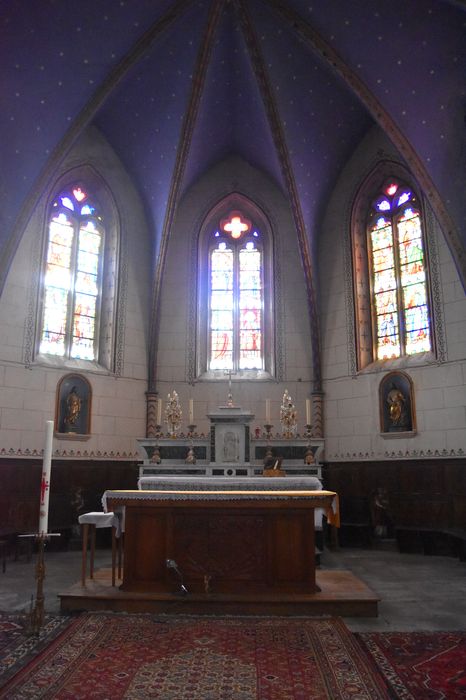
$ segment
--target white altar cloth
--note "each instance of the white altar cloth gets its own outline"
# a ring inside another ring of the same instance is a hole
[[[143,477],[138,480],[138,489],[143,490],[187,490],[191,489],[211,491],[224,490],[264,490],[271,491],[290,490],[294,491],[301,490],[305,491],[322,490],[322,482],[315,476],[260,477],[231,477],[217,476],[213,477],[193,476],[160,476],[152,475]]]
[[[211,492],[220,491],[275,491],[322,491],[322,483],[317,477],[311,476],[263,477],[227,477],[159,476],[154,475],[142,477],[138,480],[138,488],[142,491],[148,490],[165,491],[191,490]],[[324,509],[315,509],[315,529],[322,529],[322,519],[325,514]],[[332,509],[335,515],[338,511],[338,498],[333,498]]]

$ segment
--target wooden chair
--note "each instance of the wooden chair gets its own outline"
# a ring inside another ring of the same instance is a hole
[[[90,534],[90,561],[89,578],[93,579],[94,575],[95,535],[96,529],[112,527],[112,586],[115,586],[116,576],[117,548],[118,550],[118,576],[121,577],[121,541],[122,529],[121,525],[122,521],[121,514],[112,512],[89,512],[79,516],[78,520],[82,528],[82,576],[81,580],[82,586],[85,586],[87,567],[87,553]]]

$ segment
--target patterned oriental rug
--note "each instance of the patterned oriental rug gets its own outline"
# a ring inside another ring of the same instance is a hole
[[[142,700],[293,700],[385,700],[392,698],[381,675],[356,638],[338,618],[212,618],[86,613],[71,621],[65,629],[0,688],[0,698],[11,700],[47,699]]]
[[[365,633],[356,635],[363,644],[388,682],[394,698],[405,700],[452,700],[466,697],[466,632],[421,632]]]
[[[38,653],[46,648],[71,622],[70,617],[45,615],[44,623],[38,635],[31,634],[29,614],[16,614],[0,613],[0,689],[16,673],[34,658]]]

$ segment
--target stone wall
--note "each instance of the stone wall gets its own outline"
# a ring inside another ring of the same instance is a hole
[[[44,362],[34,358],[32,329],[35,325],[39,270],[47,217],[46,208],[50,197],[55,193],[52,183],[49,196],[45,196],[28,224],[10,270],[5,288],[0,300],[0,456],[40,454],[44,446],[45,421],[54,419],[57,384],[62,376],[70,372],[80,372],[86,376],[92,386],[91,435],[87,440],[54,440],[54,453],[92,457],[127,458],[137,453],[134,438],[145,435],[147,372],[147,334],[150,294],[150,246],[146,223],[141,203],[121,163],[96,129],[92,129],[80,139],[66,159],[58,176],[84,165],[91,166],[106,183],[115,200],[120,237],[120,291],[118,312],[118,336],[116,340],[118,372],[113,372],[97,367],[85,367],[75,362]]]
[[[351,206],[358,187],[380,159],[400,160],[390,143],[375,128],[361,144],[342,173],[330,201],[320,241],[321,326],[322,334],[325,418],[326,458],[329,462],[409,458],[462,457],[466,450],[466,298],[452,259],[439,226],[431,216],[429,224],[429,250],[431,254],[431,280],[437,300],[434,329],[439,351],[437,357],[427,355],[375,363],[358,372],[355,364],[355,337],[352,299],[351,258],[349,232]],[[417,431],[412,437],[390,438],[380,432],[378,387],[387,370],[403,369],[413,380]]]

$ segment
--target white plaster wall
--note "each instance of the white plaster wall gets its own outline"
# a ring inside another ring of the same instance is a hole
[[[37,238],[43,235],[45,216],[45,200],[38,206],[25,231],[9,272],[7,281],[0,302],[0,451],[13,454],[40,451],[44,448],[44,421],[53,419],[55,414],[56,387],[61,377],[71,371],[78,371],[87,377],[92,386],[91,437],[87,440],[54,440],[54,450],[97,455],[101,457],[131,455],[136,453],[135,438],[145,436],[146,414],[145,392],[147,388],[147,348],[150,290],[150,268],[151,252],[147,227],[140,200],[120,161],[96,129],[90,129],[79,141],[64,161],[61,172],[88,163],[101,175],[114,195],[120,220],[121,248],[126,282],[124,304],[124,338],[121,376],[116,377],[107,371],[83,371],[74,367],[49,367],[34,361],[27,369],[24,363],[27,321],[30,317],[31,286],[39,248]]]
[[[271,399],[271,420],[275,431],[280,431],[279,411],[284,391],[288,390],[297,408],[300,432],[304,431],[305,417],[305,401],[311,386],[311,346],[304,274],[298,249],[298,244],[290,210],[282,193],[269,179],[239,158],[231,157],[208,172],[183,198],[170,237],[162,283],[160,314],[160,332],[157,357],[157,390],[165,403],[167,394],[175,389],[179,395],[183,411],[183,431],[187,430],[189,397],[194,399],[194,417],[198,432],[207,432],[210,426],[206,414],[227,403],[228,381],[196,381],[191,386],[187,380],[188,346],[190,342],[189,304],[196,271],[193,251],[203,219],[218,201],[232,192],[238,192],[250,198],[265,212],[271,223],[277,246],[276,253],[279,261],[282,294],[276,313],[283,325],[284,378],[282,382],[271,380],[231,380],[234,402],[255,415],[251,429],[265,424],[265,398]]]
[[[361,144],[342,173],[330,201],[320,242],[319,259],[321,302],[320,314],[321,318],[323,371],[325,399],[326,460],[406,458],[421,456],[463,456],[466,452],[466,298],[451,256],[439,227],[434,223],[434,237],[438,253],[441,302],[446,350],[445,362],[440,363],[425,357],[374,365],[351,377],[352,338],[347,329],[350,322],[348,286],[348,230],[351,205],[358,186],[380,158],[380,154],[397,159],[396,151],[375,127]],[[411,375],[414,385],[417,426],[417,435],[409,438],[387,438],[380,435],[378,388],[384,373],[394,369],[401,369]]]

